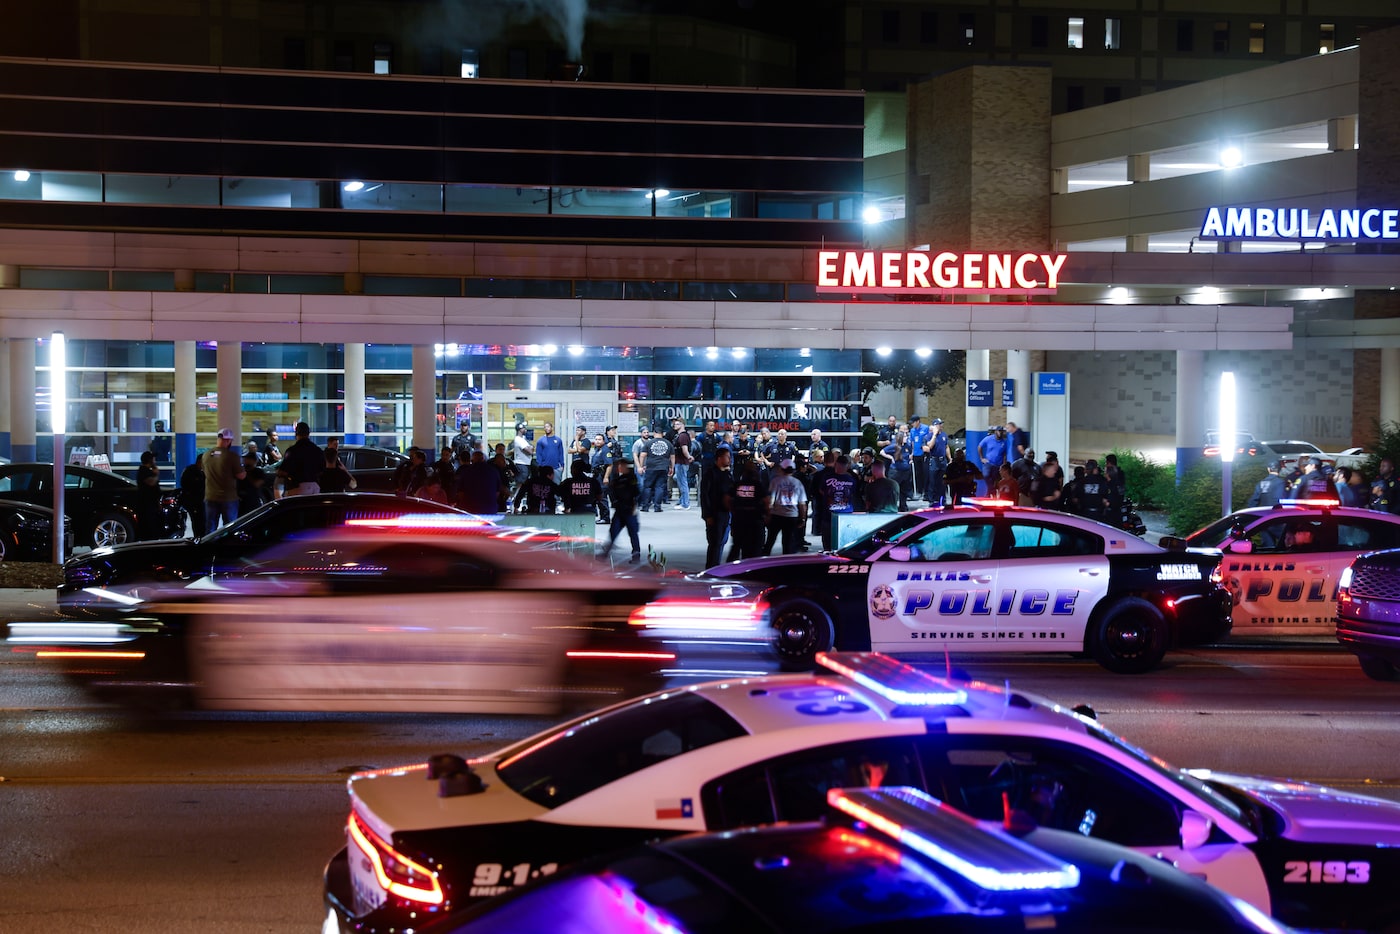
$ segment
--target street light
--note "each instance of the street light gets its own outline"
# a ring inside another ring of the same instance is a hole
[[[64,499],[65,485],[64,438],[66,431],[66,353],[64,332],[58,331],[52,333],[50,341],[50,390],[51,424],[53,435],[53,516],[51,524],[51,532],[53,563],[61,565],[64,559]]]
[[[1230,370],[1221,373],[1219,407],[1219,447],[1222,469],[1222,491],[1223,515],[1228,516],[1232,510],[1232,488],[1231,471],[1237,444],[1236,435],[1236,409],[1237,405],[1235,375]]]

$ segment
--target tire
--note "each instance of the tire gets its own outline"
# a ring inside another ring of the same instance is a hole
[[[830,613],[816,601],[805,597],[792,597],[779,602],[772,611],[771,624],[775,632],[774,651],[783,670],[792,671],[811,670],[815,665],[815,654],[831,649],[834,641],[834,625]]]
[[[6,533],[0,533],[0,562],[13,557],[13,555],[18,554],[18,541]]]
[[[1373,656],[1359,655],[1358,661],[1363,672],[1368,678],[1379,681],[1394,681],[1397,673],[1397,667],[1390,661]]]
[[[1091,649],[1094,657],[1104,668],[1117,673],[1142,673],[1156,668],[1164,657],[1167,643],[1167,623],[1159,610],[1146,600],[1136,597],[1125,597],[1117,600],[1107,609],[1093,626]]]
[[[105,513],[98,517],[93,527],[92,536],[92,546],[96,548],[124,543],[130,541],[134,541],[136,537],[134,525],[130,518],[120,513]]]

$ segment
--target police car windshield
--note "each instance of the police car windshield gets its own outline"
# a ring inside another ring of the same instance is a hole
[[[1219,547],[1229,538],[1236,523],[1242,520],[1246,522],[1253,521],[1247,517],[1232,515],[1218,519],[1209,525],[1189,535],[1186,540],[1188,546],[1193,547],[1213,548]]]
[[[893,519],[838,550],[840,556],[853,560],[864,560],[879,549],[889,544],[898,542],[913,529],[922,525],[927,519],[914,514],[905,514]]]
[[[512,747],[495,769],[504,784],[524,797],[544,807],[555,808],[621,778],[671,758],[718,742],[746,735],[748,731],[715,704],[696,693],[684,691],[649,698],[621,708],[566,725],[532,744]],[[687,807],[683,799],[677,808]]]
[[[1256,833],[1260,832],[1257,815],[1246,810],[1205,782],[1134,746],[1095,723],[1088,723],[1087,728],[1090,735],[1136,760],[1147,768],[1205,801],[1238,823]]]

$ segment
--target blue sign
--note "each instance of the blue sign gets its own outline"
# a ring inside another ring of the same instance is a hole
[[[1038,373],[1037,395],[1066,395],[1066,373]]]
[[[1007,407],[1013,407],[1017,405],[1016,396],[1015,380],[1010,378],[1001,380],[1001,386],[1002,406]]]
[[[994,381],[990,379],[983,379],[979,380],[969,379],[967,383],[967,407],[989,407],[993,406]]]

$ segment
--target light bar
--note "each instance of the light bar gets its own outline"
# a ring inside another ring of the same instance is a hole
[[[676,657],[674,653],[589,650],[570,650],[565,653],[567,658],[582,659],[642,660],[659,661],[675,661]]]
[[[1328,508],[1341,507],[1340,499],[1280,499],[1277,505],[1284,506]]]
[[[964,704],[967,700],[966,691],[911,666],[879,653],[826,652],[817,654],[816,660],[819,665],[854,681],[896,704],[914,706],[936,706]]]
[[[415,529],[440,529],[479,528],[495,525],[490,521],[473,515],[429,514],[406,514],[400,516],[377,518],[350,518],[345,521],[345,526],[360,527]]]
[[[1002,892],[1075,888],[1080,882],[1079,868],[1063,862],[995,827],[985,826],[914,787],[897,787],[885,789],[830,789],[827,795],[828,805],[911,848],[985,890]]]
[[[986,508],[1005,508],[1017,506],[1018,504],[1008,500],[996,498],[963,498],[960,502]]]
[[[631,626],[653,629],[688,629],[701,628],[713,631],[750,632],[764,626],[766,605],[753,603],[718,603],[710,600],[662,599],[652,603],[644,605],[631,613],[628,621]]]

